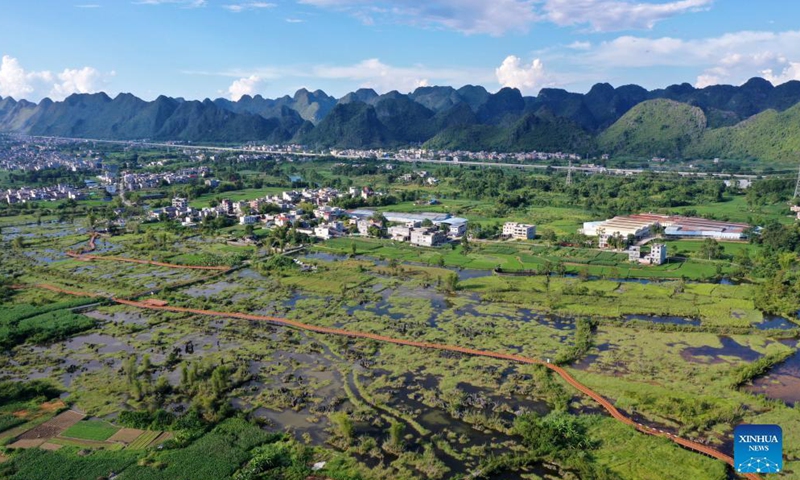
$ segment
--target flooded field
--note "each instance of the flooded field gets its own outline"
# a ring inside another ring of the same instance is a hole
[[[0,358],[2,378],[18,380],[49,379],[65,389],[62,397],[77,409],[100,418],[113,419],[122,410],[160,408],[178,415],[196,406],[187,384],[191,375],[207,381],[222,367],[230,382],[220,401],[270,431],[286,431],[303,443],[343,450],[371,468],[391,470],[411,457],[429,461],[433,479],[473,474],[488,460],[521,451],[523,438],[515,432],[515,419],[530,412],[540,418],[557,411],[598,422],[609,417],[595,403],[541,368],[454,352],[412,348],[360,339],[324,336],[257,321],[131,308],[100,301],[78,311],[96,322],[94,327],[47,344],[25,343]],[[446,269],[408,262],[399,269],[378,258],[309,253],[298,258],[318,265],[316,271],[266,270],[257,262],[236,264],[236,270],[222,275],[127,263],[77,261],[64,256],[59,246],[46,243],[25,254],[29,261],[50,271],[56,282],[122,298],[155,298],[176,306],[283,317],[309,324],[514,354],[563,365],[574,376],[596,388],[641,422],[675,432],[688,420],[660,403],[663,398],[679,405],[684,399],[670,397],[677,388],[703,398],[703,407],[722,417],[729,413],[725,401],[742,405],[744,393],[730,389],[726,375],[771,353],[798,347],[779,338],[792,335],[795,324],[784,318],[740,315],[741,308],[727,307],[720,315],[750,326],[752,334],[737,324],[736,334],[708,326],[703,304],[676,314],[631,313],[633,309],[606,310],[607,315],[597,315],[588,307],[581,314],[559,308],[572,303],[609,298],[620,291],[635,292],[654,286],[649,280],[578,281],[574,279],[534,278],[524,287],[540,296],[530,302],[526,289],[515,290],[489,270]],[[747,386],[746,390],[793,405],[800,400],[800,357],[796,354]],[[518,472],[502,472],[491,478],[560,478],[567,475],[556,466],[539,461]],[[684,431],[727,448],[723,424],[712,417],[707,425],[689,425]],[[151,255],[127,249],[123,240],[99,238],[97,251],[132,257]],[[341,413],[352,423],[352,438],[345,442],[336,419]],[[548,290],[557,281],[574,283],[573,293]],[[394,427],[403,430],[398,446],[386,444]],[[447,287],[442,280],[454,272],[462,288]],[[599,289],[576,301],[574,292],[585,286]],[[715,399],[705,392],[722,389],[732,398]],[[474,288],[475,280],[490,282],[488,291]],[[68,240],[76,249],[85,244],[85,237]],[[670,285],[665,295],[675,295],[675,286]]]

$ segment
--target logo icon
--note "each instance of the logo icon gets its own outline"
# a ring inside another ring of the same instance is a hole
[[[782,429],[777,425],[739,425],[734,430],[734,462],[737,473],[778,473],[782,471],[783,464],[782,451]]]

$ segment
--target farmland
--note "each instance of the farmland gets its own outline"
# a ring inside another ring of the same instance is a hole
[[[467,242],[425,249],[383,238],[350,237],[295,243],[292,232],[256,227],[251,231],[258,244],[231,241],[248,235],[243,225],[182,227],[176,223],[129,220],[126,227],[100,233],[92,258],[64,253],[87,247],[90,203],[78,202],[73,219],[27,213],[0,217],[5,248],[0,253],[4,276],[0,337],[10,354],[0,359],[4,380],[17,387],[0,402],[0,437],[4,446],[0,477],[16,479],[95,478],[115,473],[119,479],[172,479],[192,471],[192,478],[305,478],[314,475],[337,479],[465,478],[484,471],[512,478],[726,478],[725,464],[621,424],[546,367],[317,333],[235,316],[241,314],[277,317],[309,325],[522,356],[554,364],[640,422],[730,454],[732,427],[740,423],[780,423],[786,433],[786,472],[780,478],[798,478],[800,417],[794,403],[768,380],[776,366],[792,364],[800,331],[790,303],[796,261],[769,244],[785,232],[773,226],[762,241],[723,243],[710,259],[706,244],[689,240],[669,241],[670,262],[654,267],[629,263],[625,253],[597,249],[576,235],[582,222],[606,217],[626,202],[639,209],[638,180],[576,179],[580,188],[613,188],[626,195],[588,210],[583,195],[556,185],[557,174],[475,174],[449,166],[435,170],[440,186],[407,185],[378,171],[358,175],[328,162],[292,165],[303,178],[340,184],[366,182],[397,198],[394,204],[375,207],[381,211],[437,211],[462,216],[478,227]],[[694,200],[683,206],[652,208],[675,213],[688,210],[743,222],[756,218],[788,228],[783,204],[751,201],[740,191],[724,191],[719,201]],[[218,198],[251,199],[286,189],[246,183],[280,184],[283,176],[271,168],[249,168],[241,189],[203,193],[191,199],[192,205],[205,206]],[[533,441],[531,430],[556,424],[573,426],[585,442],[587,456],[563,455]],[[502,240],[494,233],[498,224],[509,220],[536,223],[541,236],[529,241]],[[219,311],[215,318],[191,312],[140,308],[117,300],[158,300],[161,306]],[[697,196],[709,186],[683,185]],[[764,381],[760,396],[750,393],[756,380]],[[482,193],[484,188],[499,188],[496,200]],[[180,266],[216,266],[219,270],[191,270]],[[758,361],[766,365],[760,374],[749,367]],[[496,268],[526,276],[495,275]],[[670,194],[660,193],[652,201],[665,202]],[[119,258],[163,263],[130,263]],[[96,295],[84,298],[58,291]],[[296,253],[280,256],[280,247]],[[317,474],[310,466],[324,462]]]

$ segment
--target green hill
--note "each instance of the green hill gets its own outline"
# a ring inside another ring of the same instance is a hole
[[[751,159],[779,163],[796,163],[800,156],[800,103],[780,113],[773,110],[765,111],[735,125],[707,131],[703,137],[686,149],[685,154],[692,157],[710,158],[717,157],[740,160]]]
[[[686,147],[700,139],[706,128],[706,116],[700,108],[666,99],[644,101],[634,107],[598,136],[598,146],[601,152],[644,157],[651,156],[660,156],[674,158],[682,158]]]
[[[591,135],[572,122],[563,118],[545,114],[539,115],[530,113],[507,127],[495,125],[456,125],[447,128],[425,143],[425,148],[442,149],[493,150],[506,152],[511,151],[564,151],[585,153],[594,151],[594,141]]]

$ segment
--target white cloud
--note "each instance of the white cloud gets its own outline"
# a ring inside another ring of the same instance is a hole
[[[32,84],[32,79],[19,64],[18,60],[12,57],[4,55],[0,64],[0,96],[8,96],[18,98],[23,98],[33,92],[34,88]]]
[[[98,91],[101,86],[104,82],[101,73],[92,67],[84,67],[81,69],[66,69],[57,75],[58,82],[54,84],[49,96],[52,99],[62,99],[74,93],[92,93]]]
[[[10,96],[18,99],[23,98],[31,100],[37,100],[46,95],[55,100],[60,100],[74,93],[93,93],[99,91],[106,83],[108,77],[113,76],[115,72],[105,75],[91,67],[85,67],[78,69],[65,69],[60,73],[54,74],[47,70],[39,71],[26,71],[15,57],[4,55],[0,64],[0,96]]]
[[[232,101],[238,101],[242,96],[247,95],[253,96],[264,85],[264,80],[260,77],[256,75],[252,75],[245,78],[241,78],[233,82],[227,90]]]
[[[548,21],[560,26],[588,25],[592,31],[613,31],[631,29],[650,29],[658,22],[677,15],[708,9],[714,0],[676,0],[664,3],[636,2],[628,0],[401,0],[298,0],[302,3],[349,12],[368,26],[380,21],[403,23],[424,27],[443,28],[469,34],[488,34],[496,36],[512,31],[526,32],[535,23]]]
[[[353,64],[340,65],[326,64],[309,65],[301,64],[247,68],[239,68],[221,71],[182,71],[182,74],[226,77],[235,79],[234,84],[245,80],[249,81],[255,77],[263,81],[270,80],[269,87],[277,89],[269,92],[266,83],[260,83],[261,94],[282,95],[286,93],[286,85],[304,85],[315,88],[319,85],[326,85],[326,93],[342,95],[357,88],[372,88],[381,93],[393,90],[408,92],[420,86],[437,85],[461,86],[467,84],[493,84],[495,77],[491,69],[471,68],[430,67],[423,64],[404,66],[388,65],[375,57]],[[237,90],[235,96],[229,87],[228,92],[233,99],[241,92]]]
[[[496,77],[499,84],[504,87],[516,88],[524,93],[537,94],[542,87],[553,85],[553,80],[545,70],[544,66],[541,60],[537,58],[532,61],[530,65],[523,65],[521,59],[513,55],[509,55],[495,71]]]
[[[305,21],[306,20],[295,18],[287,18],[284,20],[288,23],[304,23]]]
[[[641,2],[637,3],[624,0],[546,0],[543,8],[547,19],[560,26],[589,25],[593,31],[614,31],[636,29],[652,29],[656,23],[671,17],[685,13],[701,11],[709,8],[714,0],[681,0],[664,3],[649,3]]]
[[[197,8],[206,6],[208,0],[140,0],[133,3],[145,5],[159,5],[170,4],[179,5],[185,8]]]
[[[467,83],[472,79],[472,81],[480,81],[486,78],[484,72],[479,73],[474,71],[444,68],[429,68],[423,65],[417,65],[409,67],[399,67],[386,64],[374,57],[353,65],[339,66],[331,66],[327,65],[313,67],[310,77],[337,80],[348,80],[357,82],[362,88],[372,88],[379,92],[395,90],[402,92],[409,92],[420,86],[427,86],[432,84],[457,85]]]
[[[800,62],[788,62],[788,65],[779,73],[774,73],[772,68],[761,71],[762,76],[774,84],[781,84],[793,80],[800,80]]]
[[[592,46],[591,42],[585,41],[576,41],[566,46],[568,47],[567,48],[575,50],[589,50]]]
[[[101,8],[101,5],[97,4],[79,4],[74,6],[77,8],[88,9],[92,9]]]
[[[526,31],[539,17],[535,10],[535,0],[430,0],[426,1],[414,0],[382,0],[377,2],[365,0],[300,0],[301,3],[327,8],[337,9],[349,12],[366,24],[372,24],[379,21],[404,23],[427,28],[441,28],[458,31],[467,34],[480,34],[501,35],[510,31]]]
[[[740,83],[754,76],[763,75],[768,79],[778,83],[794,78],[794,62],[800,58],[800,30],[779,32],[759,31],[744,31],[728,33],[720,36],[686,40],[672,37],[650,38],[624,36],[602,43],[582,54],[577,61],[598,69],[665,66],[701,69],[695,85],[702,86],[721,83]]]
[[[244,2],[240,3],[223,5],[222,7],[232,12],[237,13],[248,10],[252,10],[267,9],[276,7],[276,4],[267,2]]]

